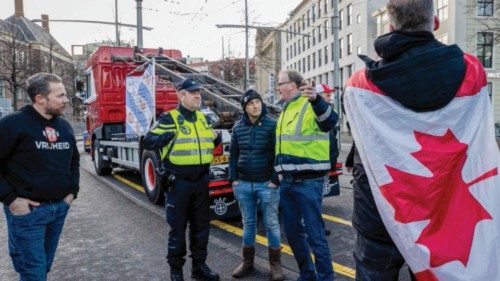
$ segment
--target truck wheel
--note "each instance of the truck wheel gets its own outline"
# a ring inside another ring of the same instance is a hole
[[[97,174],[102,176],[111,174],[112,170],[108,163],[106,163],[103,159],[102,154],[100,151],[100,147],[99,140],[95,139],[94,141],[93,150],[93,157],[95,170]]]
[[[164,194],[157,175],[156,172],[160,164],[160,158],[158,153],[152,151],[144,150],[141,161],[141,169],[142,179],[146,195],[150,201],[150,202],[161,205],[164,201]]]

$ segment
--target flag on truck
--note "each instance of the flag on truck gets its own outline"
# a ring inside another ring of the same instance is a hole
[[[148,131],[155,114],[155,67],[154,62],[146,68],[141,76],[126,76],[126,136],[136,136],[145,135]]]
[[[452,101],[443,108],[427,112],[415,112],[383,93],[375,84],[368,80],[364,71],[359,71],[351,77],[344,94],[345,108],[355,142],[360,154],[378,210],[390,235],[419,281],[426,280],[471,280],[500,281],[500,153],[495,141],[493,115],[484,71],[477,59],[466,55],[466,73],[462,84]]]

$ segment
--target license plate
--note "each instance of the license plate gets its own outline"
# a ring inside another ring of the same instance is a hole
[[[214,156],[213,159],[212,163],[215,164],[224,164],[229,162],[228,156],[226,155],[217,155],[219,156]]]

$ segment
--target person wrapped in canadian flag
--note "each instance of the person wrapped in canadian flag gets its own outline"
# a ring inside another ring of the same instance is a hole
[[[381,59],[376,62],[362,55],[366,67],[354,74],[348,81],[344,95],[344,106],[358,152],[355,158],[355,202],[353,224],[359,232],[355,253],[357,280],[397,280],[398,271],[393,267],[393,258],[400,253],[403,259],[398,261],[399,268],[405,260],[419,281],[436,280],[500,280],[500,153],[494,137],[494,123],[491,103],[488,93],[485,71],[477,58],[464,52],[456,45],[447,46],[437,41],[431,32],[439,27],[439,20],[434,17],[433,0],[389,0],[387,7],[391,32],[375,39],[375,49]],[[379,247],[385,247],[386,256],[381,256]],[[387,250],[392,241],[398,248]],[[378,217],[384,225],[372,223]]]

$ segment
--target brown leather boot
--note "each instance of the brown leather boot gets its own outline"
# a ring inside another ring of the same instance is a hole
[[[284,273],[283,273],[281,265],[281,247],[275,248],[268,247],[269,256],[270,270],[271,280],[276,281],[280,281],[285,279]]]
[[[249,274],[250,272],[254,270],[254,265],[255,249],[254,247],[250,247],[244,246],[242,250],[243,261],[242,262],[233,272],[232,276],[236,278],[240,278],[245,276]]]

